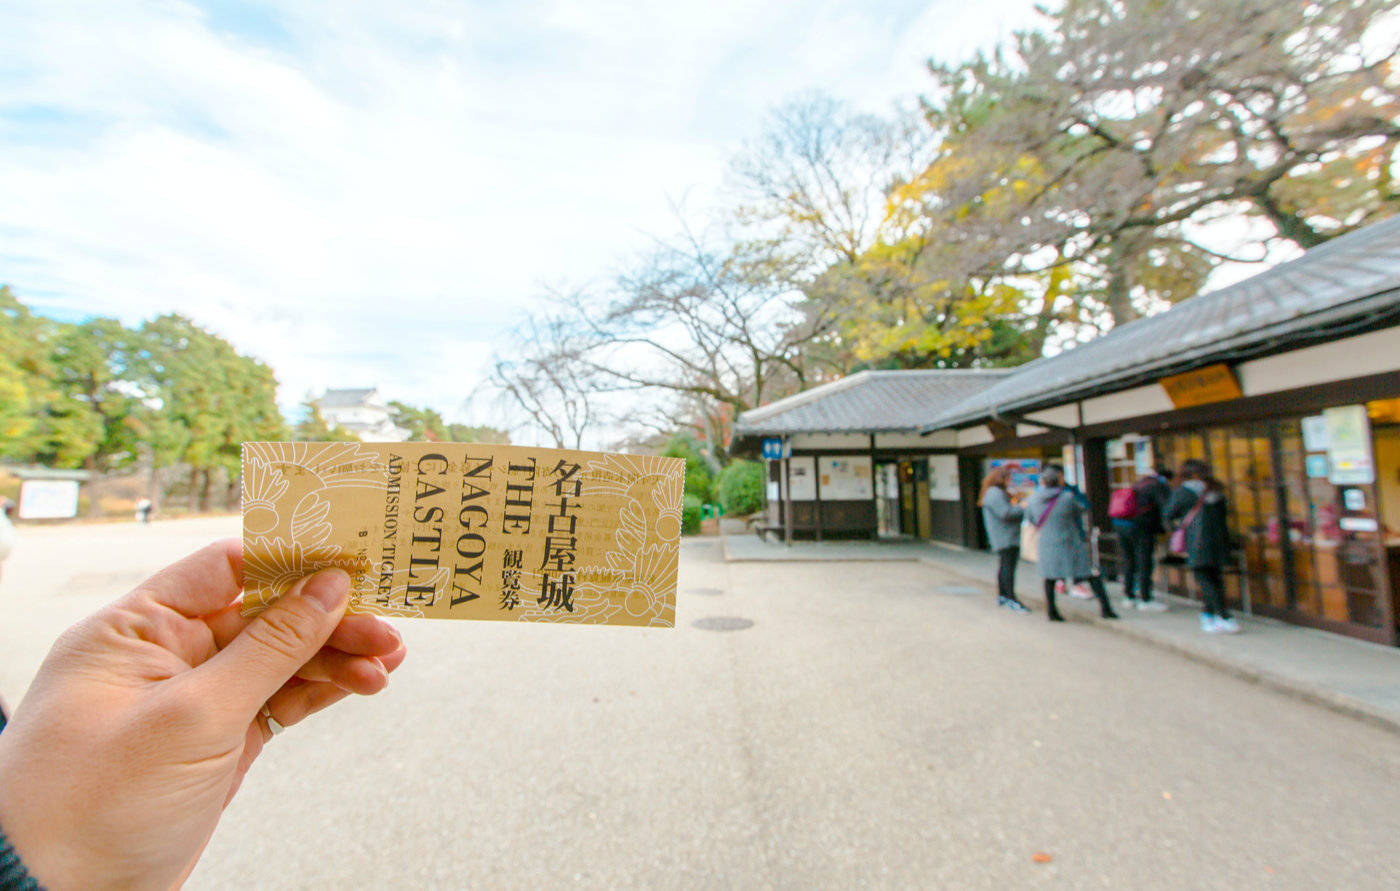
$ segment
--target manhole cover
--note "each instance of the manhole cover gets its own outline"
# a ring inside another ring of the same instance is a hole
[[[753,626],[753,621],[746,618],[725,616],[713,616],[699,619],[693,622],[693,627],[703,630],[718,631],[730,631],[743,630]]]
[[[724,594],[723,589],[702,587],[687,589],[688,594],[707,596],[718,596]]]
[[[973,586],[955,585],[944,585],[934,589],[937,593],[955,595],[974,595],[983,593],[981,589]]]

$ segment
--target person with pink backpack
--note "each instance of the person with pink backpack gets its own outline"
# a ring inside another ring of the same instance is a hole
[[[1136,607],[1139,611],[1161,612],[1167,609],[1166,603],[1153,598],[1154,553],[1157,537],[1165,531],[1163,516],[1171,496],[1171,470],[1159,466],[1152,475],[1144,476],[1130,487],[1114,490],[1110,496],[1109,514],[1112,525],[1118,536],[1122,559],[1121,568],[1126,609]]]

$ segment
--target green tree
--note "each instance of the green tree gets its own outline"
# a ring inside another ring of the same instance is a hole
[[[398,401],[390,401],[389,406],[394,424],[409,431],[408,441],[443,441],[447,439],[447,425],[439,413],[431,408],[414,406]]]
[[[0,288],[0,315],[6,322],[0,329],[0,392],[6,397],[4,407],[0,407],[0,423],[8,434],[0,445],[0,453],[14,459],[65,468],[81,467],[97,450],[102,431],[101,420],[93,407],[63,386],[54,355],[55,342],[72,326],[35,316],[13,294],[7,285]]]
[[[703,503],[713,503],[715,498],[713,469],[700,443],[688,433],[678,433],[673,435],[661,453],[665,457],[683,458],[686,462],[684,492],[693,495]]]
[[[131,464],[137,458],[140,443],[149,426],[149,410],[136,396],[136,389],[130,373],[130,356],[135,334],[114,319],[95,319],[81,324],[60,326],[52,340],[51,359],[55,388],[67,398],[86,405],[100,428],[93,449],[83,464],[90,470],[108,471]]]
[[[132,362],[148,399],[158,406],[150,437],[158,464],[183,463],[190,467],[191,507],[208,510],[214,469],[225,468],[231,481],[236,478],[240,466],[242,441],[285,439],[286,427],[276,403],[276,380],[271,370],[258,360],[238,354],[228,342],[174,313],[144,323]]]
[[[446,431],[448,440],[458,442],[504,444],[510,444],[510,437],[507,431],[487,425],[468,425],[452,423],[447,425]]]
[[[333,427],[326,422],[315,400],[308,398],[301,403],[301,416],[292,431],[292,440],[303,442],[348,442],[359,441],[357,436],[337,426]]]
[[[18,460],[31,460],[37,446],[37,420],[42,404],[40,391],[45,360],[38,337],[39,325],[27,308],[16,298],[7,284],[0,287],[0,358],[0,456]]]
[[[732,463],[720,474],[718,487],[720,503],[726,515],[742,516],[754,513],[762,509],[766,503],[766,469],[764,464],[754,461],[740,460]]]

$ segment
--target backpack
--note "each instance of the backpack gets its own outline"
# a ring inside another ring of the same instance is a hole
[[[1112,490],[1109,505],[1109,518],[1129,520],[1135,518],[1140,511],[1139,496],[1136,486]]]

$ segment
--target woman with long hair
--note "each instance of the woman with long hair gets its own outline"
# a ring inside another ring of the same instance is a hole
[[[1020,530],[1023,514],[1010,495],[1008,488],[1011,475],[1011,467],[1004,465],[990,470],[983,479],[978,501],[981,508],[990,547],[998,553],[999,561],[997,576],[998,605],[1019,613],[1031,612],[1017,597],[1014,589],[1015,571],[1020,551]]]
[[[1030,496],[1024,509],[1026,515],[1040,529],[1037,562],[1043,578],[1049,619],[1053,621],[1063,621],[1055,602],[1057,580],[1064,580],[1067,588],[1073,583],[1087,582],[1100,604],[1102,618],[1118,619],[1109,602],[1103,580],[1094,567],[1085,522],[1086,508],[1078,490],[1065,485],[1063,468],[1057,464],[1047,464],[1040,474],[1040,485]]]
[[[1166,510],[1167,521],[1184,530],[1187,563],[1202,592],[1201,630],[1205,633],[1239,633],[1240,627],[1232,617],[1225,601],[1223,569],[1229,558],[1230,544],[1227,516],[1228,508],[1223,484],[1211,474],[1208,465],[1196,458],[1182,462],[1179,478],[1182,482],[1174,492]]]

